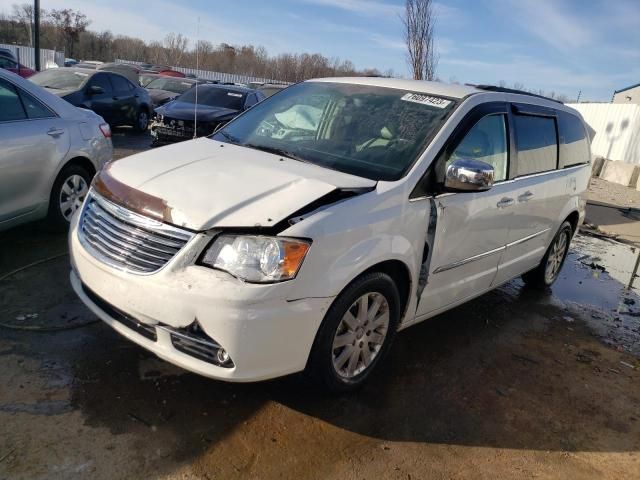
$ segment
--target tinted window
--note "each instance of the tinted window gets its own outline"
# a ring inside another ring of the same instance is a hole
[[[131,89],[129,81],[123,77],[118,75],[111,75],[110,78],[113,85],[114,91],[119,92],[123,92],[130,91]]]
[[[3,122],[19,120],[23,120],[27,118],[21,102],[15,89],[11,84],[0,79],[0,122]]]
[[[495,181],[500,181],[507,178],[508,162],[506,130],[506,119],[503,114],[486,116],[477,122],[458,145],[455,150],[447,160],[447,165],[453,161],[460,158],[467,158],[476,159],[491,164],[494,168]]]
[[[28,116],[30,119],[47,118],[56,116],[46,107],[39,101],[25,91],[21,91],[20,94],[23,104]]]
[[[578,117],[568,113],[563,112],[559,112],[560,150],[560,156],[559,167],[564,168],[570,166],[590,162],[590,155],[589,142],[583,122]]]
[[[18,67],[17,63],[12,60],[5,57],[0,57],[0,68],[6,68],[4,69],[15,68],[13,69],[18,68]]]
[[[229,90],[217,87],[205,87],[199,86],[197,95],[198,99],[198,104],[226,108],[234,110],[241,110],[244,102],[244,94],[234,90]],[[196,97],[195,88],[189,90],[179,97],[178,101],[195,104]]]
[[[107,74],[96,74],[90,79],[89,86],[97,86],[101,87],[104,91],[104,93],[112,93],[112,86]]]
[[[516,146],[518,151],[517,164],[517,173],[519,176],[548,171],[553,170],[557,168],[557,160],[558,150],[555,118],[550,117],[546,117],[526,115],[514,115],[515,122]]]
[[[259,102],[258,101],[255,94],[249,94],[245,103],[245,108],[249,108]]]

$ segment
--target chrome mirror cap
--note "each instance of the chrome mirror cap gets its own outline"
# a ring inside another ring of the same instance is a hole
[[[484,191],[488,190],[493,186],[494,180],[494,167],[488,163],[478,160],[467,158],[461,158],[454,161],[447,167],[445,181],[445,188],[457,191]]]

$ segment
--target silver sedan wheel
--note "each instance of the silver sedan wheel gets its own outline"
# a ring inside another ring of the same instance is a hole
[[[88,185],[84,178],[80,175],[74,174],[67,178],[62,185],[59,198],[59,206],[62,216],[68,221],[70,221],[74,213],[81,207],[89,189]]]
[[[563,231],[556,239],[551,247],[551,251],[548,257],[545,269],[545,281],[549,284],[553,282],[559,273],[568,247],[568,235],[566,231]]]
[[[388,300],[381,294],[376,292],[369,292],[358,298],[346,312],[337,328],[332,347],[332,358],[335,371],[343,378],[352,378],[364,372],[378,355],[384,343],[388,331],[390,317]]]

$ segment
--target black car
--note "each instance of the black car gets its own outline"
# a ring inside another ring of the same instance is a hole
[[[146,131],[152,109],[149,94],[144,88],[134,84],[122,75],[113,72],[76,68],[68,68],[50,69],[33,75],[30,80],[76,106],[92,110],[113,126],[126,125],[133,126],[138,132]]]
[[[228,85],[206,84],[191,88],[175,100],[155,109],[156,120],[151,127],[151,133],[154,145],[177,142],[211,134],[220,126],[233,119],[240,113],[263,100],[265,96],[259,91],[240,86]],[[197,131],[195,131],[195,124],[194,120],[197,116]],[[196,106],[196,93],[197,95],[197,109]]]

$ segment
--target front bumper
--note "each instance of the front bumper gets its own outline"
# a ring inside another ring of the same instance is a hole
[[[318,328],[333,298],[310,298],[291,301],[286,298],[290,288],[287,284],[258,285],[245,283],[222,272],[193,264],[193,259],[209,240],[203,235],[197,235],[159,272],[149,275],[138,275],[118,270],[102,263],[85,250],[77,237],[77,216],[70,231],[71,273],[71,284],[82,301],[102,320],[124,336],[166,360],[183,368],[205,376],[222,380],[244,382],[263,380],[293,373],[304,369]],[[234,365],[230,368],[215,365],[175,348],[168,329],[185,329],[196,322],[207,335],[227,351]],[[156,340],[117,319],[113,314],[114,308],[155,332]],[[110,308],[101,307],[96,297],[106,301]]]

